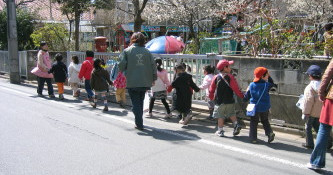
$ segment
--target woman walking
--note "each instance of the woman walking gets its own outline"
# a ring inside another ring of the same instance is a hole
[[[37,66],[30,72],[33,74],[37,76],[38,85],[37,90],[38,96],[42,97],[43,96],[42,92],[44,87],[45,81],[47,84],[49,97],[51,98],[55,98],[54,94],[53,87],[51,80],[53,78],[53,74],[49,74],[48,72],[51,68],[51,60],[48,51],[48,46],[46,42],[42,41],[40,44],[40,49],[37,56]]]
[[[307,166],[310,170],[311,169],[317,170],[325,167],[326,152],[328,145],[333,143],[328,143],[329,138],[333,123],[333,89],[332,85],[333,75],[333,60],[331,60],[322,77],[322,80],[318,92],[320,100],[323,101],[323,106],[321,112],[319,121],[320,123],[319,130],[317,136],[315,147],[311,155],[310,162]]]

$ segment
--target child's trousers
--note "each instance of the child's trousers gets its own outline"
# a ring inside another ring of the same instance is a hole
[[[64,83],[62,82],[58,82],[56,83],[58,88],[58,93],[60,94],[64,94]]]
[[[118,103],[121,102],[126,103],[126,93],[125,95],[126,89],[124,88],[117,88],[116,91],[116,100]]]
[[[257,127],[260,117],[260,120],[263,125],[265,131],[265,135],[268,136],[272,131],[271,126],[269,122],[268,117],[269,111],[265,112],[256,112],[255,116],[252,116],[250,120],[250,129],[249,136],[251,140],[257,140]]]
[[[79,89],[79,87],[78,83],[70,83],[70,87],[71,87],[73,91],[73,94],[74,96],[76,92],[77,93]]]

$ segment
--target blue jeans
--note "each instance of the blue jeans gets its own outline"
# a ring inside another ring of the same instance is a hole
[[[306,123],[305,132],[306,130],[306,145],[309,146],[314,147],[314,143],[313,139],[312,128],[314,128],[315,132],[318,133],[319,128],[320,124],[319,122],[319,118],[311,117],[311,116],[307,118]]]
[[[54,95],[53,84],[52,86],[51,78],[47,78],[39,77],[37,76],[38,85],[37,92],[38,94],[42,94],[42,92],[44,87],[45,81],[47,84],[48,90],[48,94],[50,95]]]
[[[319,131],[318,131],[316,143],[315,147],[311,155],[310,162],[313,165],[319,168],[324,168],[325,166],[326,153],[328,141],[329,140],[328,137],[330,137],[330,133],[332,128],[332,126],[326,124],[320,123]]]
[[[128,92],[132,102],[132,112],[134,113],[135,117],[135,123],[137,127],[142,128],[143,128],[143,117],[142,119],[143,113],[143,107],[145,95],[146,89],[136,88],[128,88]]]
[[[88,97],[88,98],[92,98],[94,95],[93,91],[91,89],[90,80],[85,80],[85,89],[87,93]]]

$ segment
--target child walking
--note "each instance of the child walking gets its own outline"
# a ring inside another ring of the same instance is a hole
[[[126,102],[126,78],[122,72],[120,71],[119,71],[117,76],[114,82],[113,81],[114,86],[116,89],[116,98],[117,104],[118,102],[121,108],[125,108]]]
[[[321,111],[323,104],[320,100],[318,95],[318,91],[320,86],[322,73],[321,68],[317,65],[311,65],[308,69],[306,73],[309,77],[310,82],[306,87],[304,91],[304,104],[302,112],[302,114],[306,117],[304,118],[305,122],[306,138],[306,142],[301,145],[306,148],[313,149],[314,147],[314,143],[313,139],[312,128],[314,129],[317,134],[319,129],[320,124],[319,119]],[[331,137],[328,137],[328,143],[329,143],[327,148],[330,149],[331,146],[332,148],[332,141]]]
[[[168,78],[168,73],[165,69],[161,68],[162,64],[162,60],[160,59],[156,59],[155,61],[157,65],[157,79],[151,89],[153,94],[151,98],[150,97],[149,112],[146,114],[151,117],[152,117],[152,112],[154,105],[155,98],[156,99],[160,99],[165,107],[167,112],[165,118],[170,118],[171,116],[171,114],[169,106],[167,102],[166,103],[167,93],[167,87],[170,86],[170,82]]]
[[[69,76],[68,81],[69,84],[72,89],[73,93],[73,97],[79,97],[80,94],[79,85],[80,80],[78,76],[79,73],[81,68],[81,64],[79,64],[79,60],[77,56],[75,55],[73,56],[72,57],[72,61],[69,66],[68,68],[68,72]]]
[[[253,82],[251,82],[246,93],[244,101],[245,100],[250,99],[250,104],[255,104],[255,116],[251,116],[250,123],[250,129],[249,136],[251,140],[251,143],[257,143],[257,127],[260,117],[260,120],[263,125],[265,131],[265,135],[268,136],[268,143],[271,143],[274,139],[275,135],[273,132],[268,118],[270,106],[270,98],[269,91],[274,85],[273,80],[270,76],[268,71],[267,68],[263,67],[257,67],[254,71],[254,78]]]
[[[53,73],[55,81],[58,87],[59,98],[60,100],[64,100],[64,84],[67,78],[67,69],[66,65],[62,62],[63,58],[63,56],[59,53],[58,52],[55,56],[56,61],[52,66],[48,73]]]
[[[218,122],[218,129],[215,133],[217,136],[224,137],[224,132],[223,128],[225,119],[230,118],[233,123],[234,127],[233,135],[235,136],[239,134],[242,128],[240,124],[238,123],[235,110],[235,105],[234,92],[239,98],[244,98],[244,94],[240,90],[236,80],[231,73],[231,66],[235,61],[230,61],[223,59],[218,62],[217,69],[221,72],[214,77],[210,86],[209,91],[209,96],[211,100],[215,100],[215,105],[213,115],[214,118],[217,118]]]
[[[186,73],[184,67],[181,65],[176,66],[177,76],[175,79],[172,83],[171,86],[176,89],[176,93],[177,97],[175,103],[175,109],[180,113],[182,117],[180,121],[179,122],[180,124],[187,125],[189,121],[190,121],[192,117],[190,111],[191,111],[192,93],[192,89],[197,92],[201,89],[194,83],[192,79],[192,75]]]
[[[206,118],[209,120],[213,120],[213,117],[212,117],[214,109],[214,101],[209,99],[209,88],[214,77],[214,75],[215,67],[213,66],[208,65],[204,67],[204,74],[205,76],[202,83],[199,87],[201,90],[205,90],[206,99],[205,100],[207,103],[209,111],[210,116]]]
[[[104,107],[103,111],[108,111],[108,108],[106,95],[108,88],[108,86],[113,84],[111,80],[110,79],[109,73],[104,69],[101,66],[102,61],[99,59],[95,59],[94,62],[94,68],[92,72],[91,79],[90,78],[91,89],[95,91],[95,95],[93,97],[93,103],[91,103],[92,107],[95,108],[96,108],[97,104],[97,95],[101,94],[104,103]]]

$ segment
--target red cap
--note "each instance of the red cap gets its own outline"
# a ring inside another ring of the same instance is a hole
[[[255,77],[253,81],[254,82],[255,82],[259,81],[264,74],[268,71],[267,68],[263,67],[257,67],[254,71],[254,75]]]
[[[228,66],[234,63],[234,61],[229,61],[225,59],[221,60],[220,60],[217,65],[217,69],[220,70],[221,70],[226,66]]]

